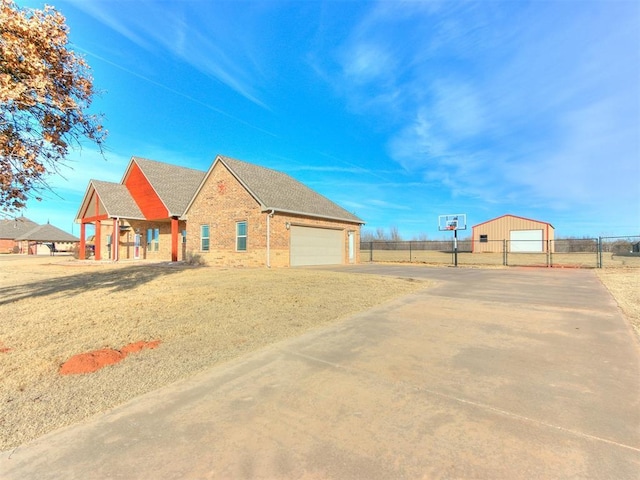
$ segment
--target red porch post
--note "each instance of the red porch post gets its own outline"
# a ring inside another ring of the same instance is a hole
[[[177,217],[172,217],[171,220],[171,261],[175,263],[178,259],[178,233],[179,223]]]
[[[79,253],[79,259],[81,260],[85,260],[86,241],[85,238],[85,225],[84,221],[81,221],[80,230],[80,238]]]
[[[95,235],[94,239],[95,253],[95,260],[97,261],[101,260],[101,221],[97,220],[95,224]]]

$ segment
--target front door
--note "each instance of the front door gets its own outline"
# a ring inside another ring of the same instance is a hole
[[[134,259],[138,259],[140,258],[141,236],[140,234],[135,234],[134,241]]]

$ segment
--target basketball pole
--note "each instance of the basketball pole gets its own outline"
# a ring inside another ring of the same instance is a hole
[[[454,266],[457,267],[458,265],[458,254],[457,235],[457,228],[455,228],[454,231]]]

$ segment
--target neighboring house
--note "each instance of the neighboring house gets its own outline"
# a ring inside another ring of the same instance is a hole
[[[474,253],[493,252],[503,252],[505,240],[507,244],[507,251],[514,253],[519,252],[531,253],[553,251],[552,241],[554,240],[554,227],[550,223],[512,215],[504,215],[476,225],[472,227],[472,247]]]
[[[22,242],[16,240],[16,238],[38,226],[38,224],[23,216],[12,219],[4,219],[0,220],[0,253],[22,253],[23,246]],[[26,242],[23,247],[26,249]],[[25,249],[23,253],[28,253]]]
[[[210,265],[229,266],[286,266],[355,263],[359,261],[360,228],[364,222],[356,216],[284,173],[218,155],[209,170],[204,172],[133,157],[120,184],[91,180],[76,219],[81,225],[81,253],[84,249],[86,223],[95,225],[95,259],[141,258],[176,261],[190,254],[200,254]]]
[[[54,254],[60,252],[72,252],[77,245],[80,239],[48,223],[44,225],[39,225],[19,236],[15,240],[27,243],[26,247],[28,252],[34,254]]]
[[[13,219],[0,220],[0,253],[48,254],[64,251],[71,252],[77,245],[80,239],[48,223],[45,225],[39,225],[25,217],[21,216]]]

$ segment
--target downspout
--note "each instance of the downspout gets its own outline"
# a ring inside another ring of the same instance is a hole
[[[270,258],[270,220],[273,216],[276,210],[272,209],[270,213],[267,214],[267,240],[266,245],[267,267],[271,269]]]
[[[113,249],[113,260],[118,263],[119,259],[119,248],[120,226],[120,218],[116,217],[114,222],[114,226],[112,238],[112,242],[114,246]]]

